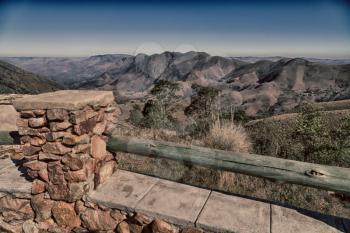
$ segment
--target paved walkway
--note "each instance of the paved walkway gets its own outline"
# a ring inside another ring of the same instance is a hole
[[[198,226],[205,230],[214,232],[257,233],[285,233],[306,232],[311,233],[346,232],[350,232],[350,224],[348,220],[302,211],[304,214],[300,211],[268,203],[253,200],[232,195],[228,195],[217,192],[169,181],[153,177],[121,170],[118,170],[112,177],[97,190],[90,193],[89,197],[91,201],[95,201],[108,207],[123,209],[129,211],[136,211],[145,213],[153,217],[158,217],[166,220],[174,224]]]
[[[339,218],[312,213],[305,211],[299,211],[267,203],[199,188],[144,175],[121,170],[118,170],[112,177],[97,190],[89,193],[89,199],[109,207],[145,213],[153,217],[158,217],[175,224],[201,227],[205,230],[214,232],[259,233],[283,233],[306,232],[311,233],[350,232],[350,221]],[[14,163],[9,159],[0,159],[0,198],[2,193],[10,193],[19,196],[30,196],[31,183],[25,179]]]

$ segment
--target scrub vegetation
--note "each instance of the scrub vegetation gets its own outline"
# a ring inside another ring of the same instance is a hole
[[[117,134],[141,137],[150,139],[170,141],[190,145],[197,145],[236,152],[245,152],[277,157],[281,158],[342,167],[350,167],[350,110],[344,109],[339,110],[325,111],[320,104],[303,103],[295,109],[295,113],[283,114],[261,119],[253,120],[240,111],[223,110],[218,103],[220,92],[216,89],[208,87],[195,86],[191,102],[184,110],[186,121],[179,122],[171,114],[178,106],[178,100],[176,94],[176,85],[169,82],[160,82],[153,88],[154,98],[146,103],[144,108],[136,107],[131,111],[129,122],[133,127],[130,131],[123,129]],[[120,166],[126,169],[194,185],[265,199],[330,214],[346,217],[350,216],[350,209],[339,195],[333,194],[326,191],[290,184],[280,184],[264,179],[235,173],[219,171],[174,161],[159,159],[144,158],[140,156],[120,153]]]

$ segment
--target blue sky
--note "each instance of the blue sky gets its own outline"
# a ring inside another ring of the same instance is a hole
[[[24,1],[0,1],[0,56],[84,56],[111,53],[117,53],[136,54],[141,52],[148,53],[159,53],[163,51],[179,51],[184,52],[190,50],[204,51],[214,55],[231,56],[282,56],[299,57],[304,56],[326,58],[350,58],[350,2],[333,0],[279,1],[275,0],[265,1],[233,1],[224,0],[212,1],[179,0],[149,1],[136,0],[126,1],[79,1],[75,0],[47,1],[34,0]]]

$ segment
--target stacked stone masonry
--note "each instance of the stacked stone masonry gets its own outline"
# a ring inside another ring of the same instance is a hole
[[[111,232],[128,233],[179,233],[205,233],[201,229],[192,227],[186,227],[176,226],[159,219],[153,219],[141,213],[136,213],[121,211],[117,209],[111,209],[81,200],[74,203],[58,202],[51,200],[43,194],[26,196],[15,194],[0,193],[0,213],[2,217],[0,219],[0,232],[23,233],[61,233],[75,232],[79,233],[88,232],[113,233]]]
[[[22,156],[16,156],[25,176],[31,181],[31,189],[28,194],[0,193],[0,232],[22,232],[26,233],[47,232],[63,233],[68,232],[120,232],[124,233],[133,232],[155,232],[164,233],[187,232],[203,232],[194,228],[187,228],[181,229],[158,219],[151,219],[141,213],[127,212],[116,209],[111,209],[87,200],[87,193],[106,181],[116,169],[117,164],[115,156],[106,150],[107,135],[111,133],[117,121],[118,110],[112,92],[88,91],[59,91],[35,96],[29,96],[15,101],[14,106],[19,113],[17,125],[22,147]]]

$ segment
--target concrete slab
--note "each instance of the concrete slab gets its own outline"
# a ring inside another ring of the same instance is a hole
[[[328,233],[332,233],[345,232],[342,225],[337,225],[335,220],[328,216],[328,221],[335,226],[334,227],[324,222],[319,220],[300,213],[296,210],[278,206],[272,204],[271,208],[272,212],[271,221],[271,233],[278,233],[282,232],[287,233],[296,233],[294,232],[303,233],[317,233],[321,232]]]
[[[136,211],[144,213],[152,217],[157,217],[175,224],[193,226],[198,216],[210,194],[210,191],[208,190],[165,180],[160,180],[140,202],[136,205]]]
[[[98,104],[103,105],[110,103],[114,101],[114,97],[111,91],[80,90],[79,90],[62,90],[64,91],[59,91],[30,96],[25,97],[14,101],[13,104],[16,110],[46,109],[63,108],[69,110],[78,110],[83,108],[87,105],[94,105]]]
[[[16,122],[19,116],[18,112],[15,109],[12,105],[0,105],[0,131],[17,131],[17,129]]]
[[[117,170],[109,179],[96,190],[91,192],[88,197],[90,201],[99,203],[111,208],[116,208],[128,211],[129,210],[134,211],[137,203],[143,198],[158,181],[158,178],[156,178],[139,174],[121,170]]]
[[[6,159],[0,159],[0,174],[4,173],[5,171],[6,173],[6,169],[10,167],[15,167],[15,163],[10,159],[8,158]]]
[[[3,159],[5,160],[0,160],[0,192],[12,193],[25,193],[30,194],[31,192],[31,182],[27,180],[24,176],[22,172],[20,172],[13,162],[9,159]]]
[[[212,192],[197,221],[196,225],[202,229],[214,232],[256,233],[270,233],[270,204],[256,201],[235,196],[222,194],[217,192]]]

